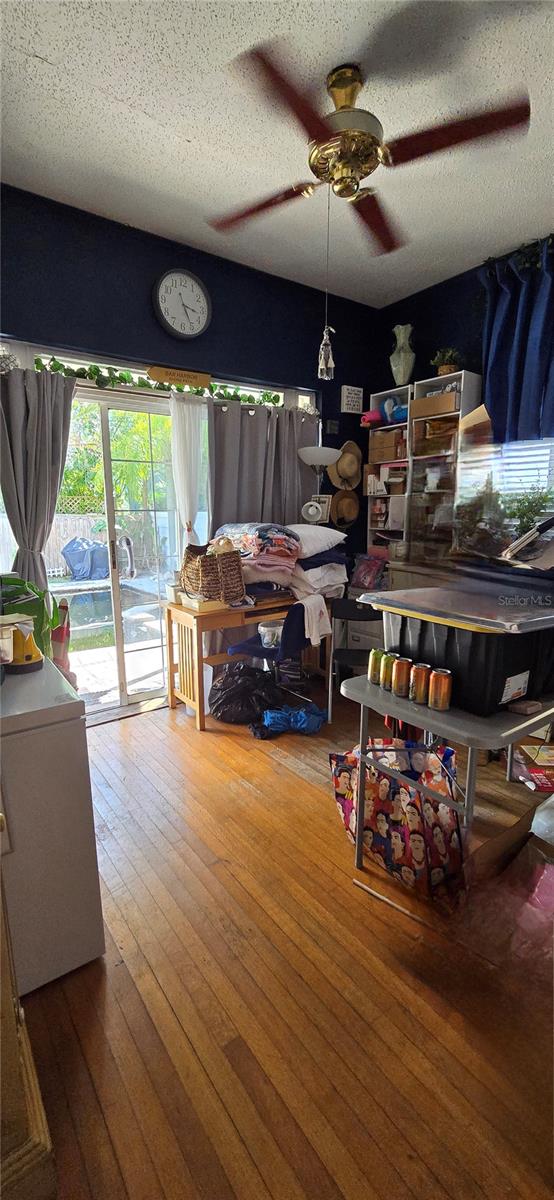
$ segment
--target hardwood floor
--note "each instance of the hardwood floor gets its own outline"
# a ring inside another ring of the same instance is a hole
[[[417,924],[353,887],[352,850],[338,822],[329,784],[327,753],[355,744],[357,712],[339,701],[332,732],[259,743],[245,729],[207,723],[211,732],[198,734],[182,710],[161,710],[93,728],[88,733],[107,941],[106,957],[36,992],[24,1004],[56,1156],[60,1200],[303,1200],[476,1200],[539,1200],[550,1195],[552,1133],[550,996],[512,987],[500,969],[452,939],[448,920],[421,906],[426,925]],[[488,822],[496,793],[515,813],[527,806],[524,788],[504,784],[499,764],[484,768],[479,821]]]

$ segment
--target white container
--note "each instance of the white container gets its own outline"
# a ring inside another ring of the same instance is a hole
[[[204,696],[204,715],[206,716],[210,715],[209,700],[209,695],[213,680],[213,666],[204,663],[203,668]],[[186,704],[185,709],[187,716],[195,716],[195,710]]]
[[[13,660],[13,626],[0,626],[0,663],[5,664],[10,664]]]
[[[179,599],[180,585],[175,585],[166,583],[166,596],[169,602],[174,603],[179,603]]]
[[[258,626],[258,630],[263,648],[275,648],[280,646],[284,621],[279,620],[274,622],[260,623]]]

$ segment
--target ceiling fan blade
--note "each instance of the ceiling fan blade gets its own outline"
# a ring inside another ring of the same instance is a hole
[[[308,96],[297,89],[266,49],[256,48],[247,53],[245,57],[254,62],[261,72],[266,91],[270,92],[285,104],[294,114],[310,140],[326,141],[332,136],[332,132],[323,119],[317,112]]]
[[[383,207],[375,194],[364,195],[360,200],[352,202],[352,207],[357,215],[380,245],[379,253],[389,253],[399,248],[404,244],[394,227],[388,218]]]
[[[250,206],[209,222],[212,227],[220,232],[225,232],[244,221],[297,198],[311,196],[317,187],[322,185],[314,181],[298,183],[282,191],[267,197],[256,204]]]
[[[408,2],[372,6],[373,15],[368,14],[369,36],[354,54],[350,49],[348,57],[359,64],[365,79],[413,83],[415,79],[434,79],[437,75],[450,72],[465,58],[473,43],[487,37],[487,25],[496,20],[508,28],[508,22],[522,20],[522,6],[508,3],[504,0],[448,0],[447,4],[438,4],[436,0],[408,0]],[[547,11],[547,5],[533,0],[526,0],[524,18],[528,28],[535,15]],[[380,16],[384,8],[386,15]]]
[[[395,167],[422,157],[483,137],[497,135],[508,129],[529,125],[530,105],[528,97],[522,97],[506,106],[490,111],[480,111],[458,120],[439,125],[395,139],[387,144],[392,159],[388,165]]]

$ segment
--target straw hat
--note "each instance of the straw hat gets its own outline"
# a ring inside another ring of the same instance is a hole
[[[359,485],[362,475],[362,453],[358,445],[350,440],[342,445],[340,456],[337,462],[327,467],[327,474],[334,487],[341,489],[353,489]]]
[[[330,509],[330,520],[337,528],[342,529],[349,527],[355,522],[359,514],[360,506],[358,495],[351,490],[342,489],[336,492],[332,497]]]

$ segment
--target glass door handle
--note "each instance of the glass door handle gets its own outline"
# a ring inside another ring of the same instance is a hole
[[[110,539],[110,550],[111,566],[113,571],[117,571],[117,552],[116,543],[115,539]]]
[[[133,543],[131,537],[127,535],[123,535],[118,540],[118,545],[125,550],[127,557],[127,570],[128,578],[133,579],[136,577],[136,571],[134,557],[134,552]]]

